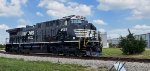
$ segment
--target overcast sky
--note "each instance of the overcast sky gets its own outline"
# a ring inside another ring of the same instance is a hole
[[[35,24],[39,22],[51,20],[60,18],[64,16],[71,15],[79,15],[87,17],[87,20],[95,25],[99,31],[103,32],[107,32],[108,36],[108,38],[114,38],[118,37],[122,35],[123,36],[127,34],[128,33],[127,31],[128,27],[132,32],[136,34],[141,34],[150,32],[150,0],[0,0],[0,43],[4,43],[5,42],[5,38],[9,36],[8,35],[5,30],[7,29],[19,27],[23,27],[26,25],[31,25]]]

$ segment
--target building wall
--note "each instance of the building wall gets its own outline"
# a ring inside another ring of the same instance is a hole
[[[148,38],[147,43],[147,47],[150,48],[150,33],[147,34],[147,40]]]
[[[150,33],[146,34],[142,34],[133,36],[136,37],[134,38],[140,40],[141,36],[142,38],[142,39],[146,41],[147,45],[147,48],[150,48]],[[120,38],[112,38],[114,39],[110,39],[109,38],[108,43],[112,43],[110,44],[117,46],[118,45],[120,40],[118,39]]]
[[[141,39],[139,38],[143,37],[141,38],[145,40],[147,44],[147,48],[150,48],[150,33],[145,34],[135,35],[136,40],[137,39]]]
[[[100,33],[101,38],[102,42],[103,48],[109,48],[107,41],[107,33],[105,31],[104,33]]]
[[[110,39],[109,38],[108,43],[111,43],[113,47],[118,47],[120,40],[119,38],[112,38],[114,39]]]
[[[143,40],[146,40],[147,46],[148,48],[149,46],[148,42],[149,44],[149,38],[148,40],[149,35],[147,34],[145,34],[145,39]]]

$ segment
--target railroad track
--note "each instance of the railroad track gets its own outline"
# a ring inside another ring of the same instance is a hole
[[[32,54],[34,53],[30,54],[21,54],[11,53],[7,53],[3,51],[0,51],[0,53],[8,54],[17,55],[31,56],[45,57],[49,57],[62,58],[76,59],[92,60],[97,60],[110,61],[120,61],[131,62],[135,62],[146,63],[150,63],[150,59],[146,59],[134,58],[126,58],[112,57],[81,57],[69,56],[55,55],[50,54],[46,53],[41,53],[37,54],[39,53],[35,54],[36,53]]]

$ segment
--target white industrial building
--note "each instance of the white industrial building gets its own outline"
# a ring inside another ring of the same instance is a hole
[[[147,48],[150,48],[150,33],[145,34],[135,35],[135,36],[136,39],[140,39],[142,36],[142,40],[143,38],[147,43]]]
[[[121,38],[111,38],[113,39],[109,39],[108,42],[109,43],[111,43],[113,47],[117,47],[119,45],[120,39]]]
[[[101,32],[100,34],[102,42],[103,48],[109,48],[107,40],[107,33],[105,32]]]
[[[147,48],[150,48],[150,33],[146,33],[148,34],[143,34],[135,35],[133,36],[137,39],[140,39],[142,36],[142,39],[146,41],[147,45]],[[120,41],[120,39],[118,38],[112,38],[114,39],[110,39],[109,38],[108,43],[110,43],[115,46],[119,46],[118,45]]]

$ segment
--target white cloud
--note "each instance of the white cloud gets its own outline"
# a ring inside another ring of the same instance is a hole
[[[132,31],[136,34],[143,34],[150,33],[150,26],[148,25],[135,25],[132,29]]]
[[[0,44],[4,44],[6,39],[7,37],[8,39],[8,33],[5,31],[10,28],[10,27],[5,24],[0,24],[0,35],[1,33],[0,40],[1,38],[0,43]]]
[[[10,28],[8,26],[4,24],[0,24],[0,30],[6,30]]]
[[[53,17],[56,18],[57,17],[58,18],[69,15],[78,15],[87,16],[91,15],[92,10],[91,12],[91,6],[85,5],[86,4],[81,4],[73,2],[71,2],[64,0],[41,0],[39,4],[37,5],[42,8],[46,8],[47,9],[47,13],[48,15]]]
[[[143,34],[150,33],[150,26],[146,25],[137,25],[133,26],[131,29],[130,27],[130,31],[136,35],[137,34]],[[122,28],[124,29],[115,29],[108,31],[108,37],[115,38],[117,38],[121,36],[126,36],[128,33],[128,29]]]
[[[104,29],[99,29],[98,31],[102,32],[103,33],[107,31]]]
[[[20,19],[16,22],[18,22],[17,28],[24,27],[26,27],[27,23],[28,24],[26,20],[22,19]]]
[[[114,29],[107,32],[108,33],[108,37],[114,38],[118,38],[118,37],[127,35],[128,34],[128,30],[126,29]]]
[[[98,9],[106,11],[111,10],[130,10],[132,15],[132,16],[128,18],[131,19],[137,19],[150,18],[150,0],[137,0],[139,1],[135,0],[99,0],[97,1],[101,4],[98,5]]]
[[[0,35],[1,33],[0,40],[1,38],[0,43],[1,44],[5,44],[6,40],[7,37],[8,39],[9,34],[4,30],[0,30]]]
[[[10,2],[7,1],[9,0],[0,0],[0,16],[21,16],[25,13],[21,10],[21,7],[27,3],[27,0],[10,0]]]
[[[95,20],[93,20],[93,23],[101,25],[106,25],[106,24],[103,20],[99,19]]]
[[[38,16],[42,16],[44,15],[40,12],[36,12],[36,15]]]
[[[138,30],[138,29],[143,30],[150,30],[150,26],[146,25],[137,25],[133,27]]]

